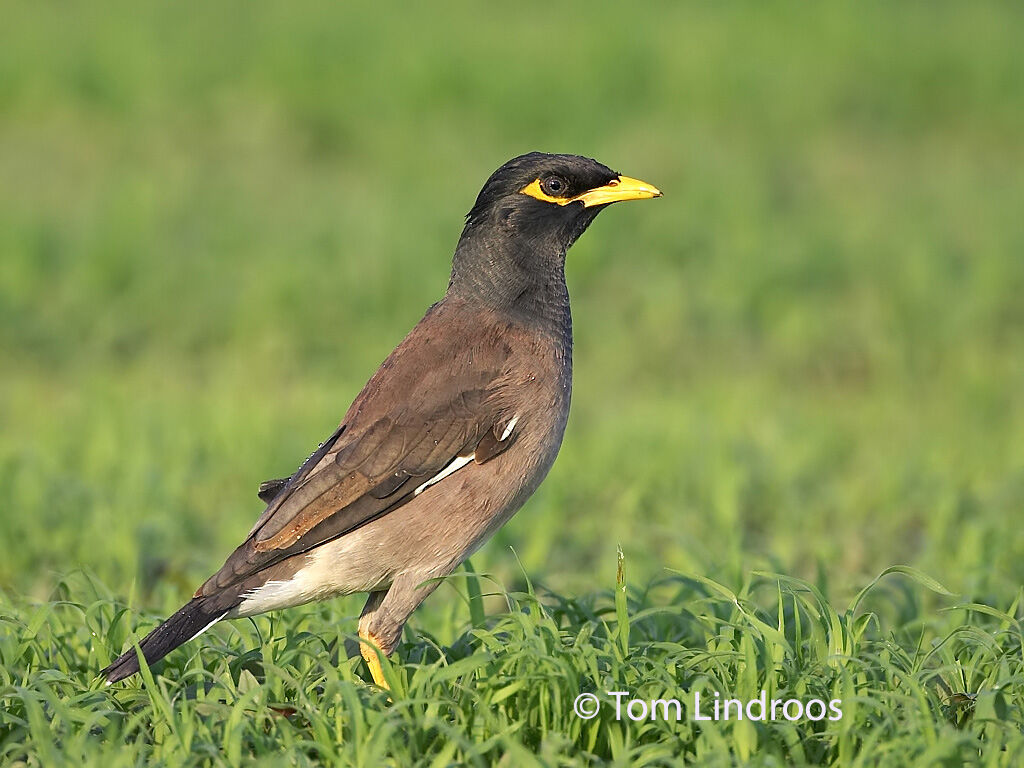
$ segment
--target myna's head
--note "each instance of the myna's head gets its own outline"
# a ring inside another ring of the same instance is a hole
[[[659,190],[647,183],[621,175],[592,159],[574,155],[557,155],[534,152],[510,160],[493,173],[484,186],[467,218],[467,227],[484,226],[494,227],[509,236],[546,237],[554,235],[564,243],[563,251],[569,247],[598,213],[613,202],[659,197]]]
[[[527,272],[541,282],[548,274],[560,274],[566,251],[586,229],[600,211],[615,202],[660,197],[662,192],[650,184],[619,174],[593,159],[572,155],[533,152],[510,160],[493,173],[483,187],[469,215],[456,254],[453,275],[453,284],[461,275],[477,283],[481,277],[494,276],[499,284],[508,282],[508,291],[520,290],[516,273]]]

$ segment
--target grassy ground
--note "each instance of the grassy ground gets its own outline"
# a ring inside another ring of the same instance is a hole
[[[1011,765],[1024,758],[1024,608],[1024,226],[1024,73],[1017,6],[982,3],[887,4],[515,5],[481,14],[479,5],[345,9],[331,4],[59,7],[37,4],[6,11],[0,66],[0,589],[0,763],[315,763],[389,764],[638,762]],[[218,629],[167,660],[146,683],[102,691],[92,677],[132,637],[175,608],[223,558],[259,513],[256,484],[289,471],[330,431],[368,375],[442,290],[461,219],[488,173],[510,156],[533,149],[581,152],[660,186],[666,198],[607,211],[571,253],[568,268],[576,325],[576,389],[564,451],[541,491],[474,561],[495,580],[453,579],[414,616],[392,672],[398,689],[391,705],[344,656],[360,603],[349,599]],[[843,720],[819,723],[616,722],[606,697],[599,717],[584,722],[570,710],[576,694],[624,689],[650,699],[717,690],[742,699],[759,692],[844,699]],[[627,591],[616,588],[616,544],[625,551]],[[857,604],[859,591],[897,563],[914,569],[887,575]]]

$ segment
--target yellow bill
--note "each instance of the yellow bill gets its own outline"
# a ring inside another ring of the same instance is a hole
[[[587,191],[571,198],[563,198],[550,196],[542,190],[539,178],[521,190],[522,193],[543,201],[553,203],[564,206],[576,202],[582,202],[585,207],[589,207],[630,200],[648,199],[662,196],[661,192],[654,186],[638,179],[625,176],[621,176],[602,186]]]

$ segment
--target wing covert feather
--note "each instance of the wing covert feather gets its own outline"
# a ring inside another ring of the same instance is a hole
[[[310,550],[371,521],[413,498],[413,489],[433,477],[457,457],[473,454],[479,444],[483,450],[475,463],[482,463],[503,451],[512,441],[498,439],[510,417],[502,390],[508,379],[509,346],[494,342],[495,333],[478,334],[479,343],[454,346],[437,334],[424,335],[422,330],[436,310],[436,305],[380,368],[353,403],[341,427],[291,477],[262,514],[245,542],[229,557],[223,568],[199,590],[206,595],[241,581],[283,559]]]

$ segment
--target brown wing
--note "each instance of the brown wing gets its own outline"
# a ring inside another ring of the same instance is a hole
[[[478,464],[499,454],[515,439],[513,435],[500,439],[511,416],[502,395],[510,349],[493,343],[493,334],[470,336],[478,341],[455,347],[430,332],[431,312],[382,366],[350,408],[344,424],[280,488],[243,543],[197,594],[210,594],[237,583],[283,559],[304,552],[343,535],[411,500],[415,489],[434,476],[455,459],[479,451]]]

